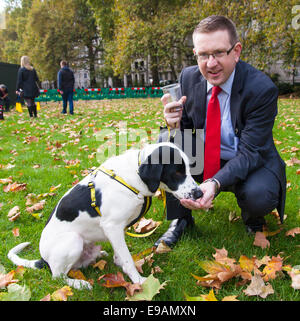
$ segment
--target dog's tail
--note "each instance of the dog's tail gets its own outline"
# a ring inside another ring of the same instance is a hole
[[[41,269],[44,265],[44,261],[43,259],[37,260],[29,260],[20,258],[17,254],[30,244],[30,242],[25,242],[16,246],[9,251],[7,256],[13,263],[19,266],[29,267],[30,268],[37,269]]]

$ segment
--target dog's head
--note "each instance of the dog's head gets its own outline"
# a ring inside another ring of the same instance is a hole
[[[171,193],[178,199],[188,198],[193,199],[197,199],[201,197],[203,193],[190,174],[190,167],[187,155],[175,145],[171,143],[161,143],[150,145],[142,151],[143,157],[141,165],[139,167],[138,173],[143,182],[147,185],[148,189],[153,193],[159,188]]]

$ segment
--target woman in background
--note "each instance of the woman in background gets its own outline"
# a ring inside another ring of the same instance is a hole
[[[17,94],[22,96],[24,99],[28,108],[29,113],[30,117],[37,117],[37,110],[35,102],[35,98],[39,96],[40,92],[39,88],[36,81],[39,81],[37,74],[34,68],[31,66],[30,61],[28,56],[21,56],[21,66],[18,71],[16,90]]]

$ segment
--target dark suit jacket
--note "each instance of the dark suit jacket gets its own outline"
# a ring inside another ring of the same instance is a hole
[[[236,156],[225,164],[214,177],[219,181],[222,187],[228,187],[246,179],[248,174],[263,166],[264,166],[273,172],[279,180],[281,185],[281,198],[277,209],[282,220],[284,212],[286,188],[285,163],[280,157],[275,147],[272,134],[272,130],[277,112],[277,104],[278,92],[277,88],[267,76],[250,65],[240,60],[236,66],[230,101],[231,117],[232,124],[235,134],[239,139],[238,151]],[[207,82],[200,72],[198,66],[192,66],[184,69],[181,74],[180,79],[182,95],[188,96],[183,111],[181,123],[181,129],[190,128],[199,129],[203,129],[205,125],[206,111]]]

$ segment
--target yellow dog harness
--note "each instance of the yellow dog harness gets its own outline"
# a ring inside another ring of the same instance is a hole
[[[98,171],[100,171],[107,175],[121,184],[130,190],[137,195],[141,193],[136,189],[125,182],[121,177],[117,176],[113,170],[108,169],[104,168],[106,167],[100,166],[92,172],[93,177],[94,176],[96,175]],[[131,222],[126,228],[126,229],[131,226],[147,213],[151,205],[152,201],[152,197],[150,196],[144,196],[144,203],[141,212],[138,217]],[[89,189],[90,187],[91,201],[91,205],[99,215],[100,216],[102,216],[101,212],[99,208],[96,203],[96,197],[95,186],[94,184],[91,180],[88,184]],[[145,237],[151,235],[158,227],[162,222],[157,222],[158,224],[157,225],[154,229],[147,233],[143,234],[137,234],[126,232],[126,234],[131,236],[134,237]],[[164,192],[161,194],[164,196]],[[140,163],[140,158],[139,160],[139,165]]]

